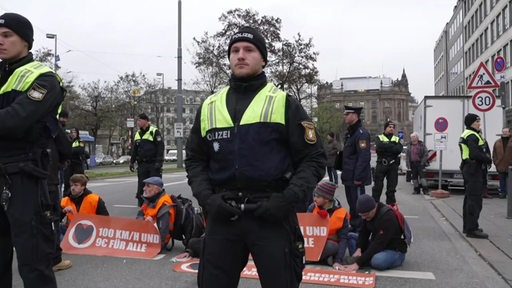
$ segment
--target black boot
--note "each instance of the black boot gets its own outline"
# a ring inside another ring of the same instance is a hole
[[[420,187],[418,186],[419,187],[414,187],[414,191],[413,194],[420,194]]]

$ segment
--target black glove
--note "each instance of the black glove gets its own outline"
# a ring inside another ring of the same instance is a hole
[[[232,195],[231,193],[227,192],[222,192],[224,193],[212,194],[206,201],[205,206],[208,217],[220,218],[227,219],[231,219],[231,218],[235,219],[241,214],[241,210],[233,206],[227,202]]]
[[[289,200],[283,193],[273,193],[268,200],[264,200],[258,209],[254,213],[255,216],[260,217],[269,221],[279,221],[285,219],[290,213],[293,207],[294,203]]]
[[[133,172],[135,171],[134,164],[132,163],[130,163],[129,168],[130,171]]]

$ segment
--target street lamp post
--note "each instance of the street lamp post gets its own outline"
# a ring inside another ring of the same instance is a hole
[[[165,106],[166,100],[164,96],[163,103],[164,103],[163,108],[163,112],[162,121],[163,121],[162,126],[163,136],[162,134],[164,141],[164,146],[166,146],[167,140],[165,137],[166,132],[165,127],[165,122],[166,118],[165,116],[166,110]],[[165,74],[161,72],[156,73],[156,75],[162,78],[162,95],[165,96],[164,94],[165,92],[165,81],[164,83]],[[162,111],[162,109],[157,107],[157,109],[161,109],[159,110]],[[158,110],[157,111],[158,114]]]
[[[47,33],[46,36],[46,38],[50,39],[54,39],[55,46],[54,51],[54,67],[53,67],[55,72],[57,72],[57,56],[58,58],[57,49],[57,34]]]

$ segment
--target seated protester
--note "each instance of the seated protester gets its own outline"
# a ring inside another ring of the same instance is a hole
[[[407,245],[404,239],[402,239],[402,229],[394,212],[386,205],[380,202],[376,203],[374,199],[368,194],[363,194],[358,197],[356,207],[357,213],[363,218],[363,223],[360,229],[357,244],[357,248],[353,255],[355,258],[355,263],[348,265],[334,265],[335,269],[349,272],[356,271],[361,267],[369,265],[373,268],[379,270],[384,270],[394,268],[402,265],[407,251]]]
[[[349,214],[334,197],[335,191],[337,186],[335,183],[328,181],[321,181],[316,187],[314,191],[314,203],[309,206],[308,211],[319,215],[323,218],[326,218],[329,214],[328,237],[320,258],[320,261],[326,261],[328,265],[333,265],[333,263],[342,264],[346,250],[349,246],[349,233],[350,229],[349,220]]]
[[[161,177],[152,177],[142,180],[145,185],[143,188],[143,203],[137,213],[136,219],[149,221],[156,224],[159,230],[161,238],[161,249],[163,250],[169,242],[171,237],[170,233],[173,229],[175,217],[175,210],[173,207],[171,197],[167,194],[163,188],[163,183]]]
[[[67,217],[67,220],[64,226],[60,233],[64,235],[74,214],[79,213],[100,215],[109,216],[109,213],[104,202],[100,196],[91,192],[90,190],[86,188],[88,181],[87,175],[82,174],[75,174],[70,177],[70,195],[62,198],[61,203],[62,212],[63,214],[61,218]]]

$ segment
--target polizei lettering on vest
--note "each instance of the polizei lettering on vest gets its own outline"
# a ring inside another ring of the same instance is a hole
[[[228,130],[224,131],[218,131],[208,132],[206,136],[207,139],[210,140],[225,139],[229,139],[230,137],[230,131]]]

